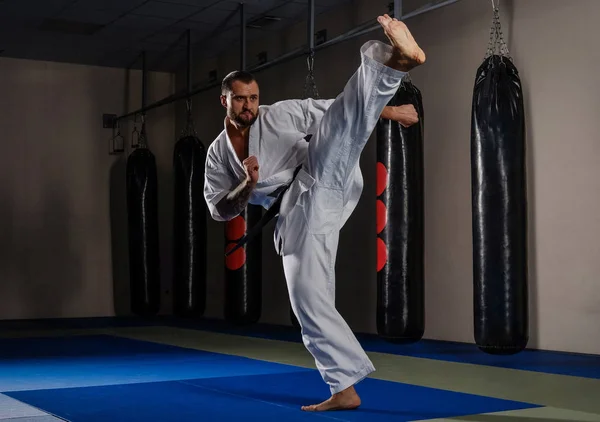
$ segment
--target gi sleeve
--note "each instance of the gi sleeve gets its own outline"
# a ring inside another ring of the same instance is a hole
[[[204,191],[204,197],[208,207],[211,217],[217,221],[227,221],[224,217],[219,214],[216,206],[225,196],[229,194],[235,182],[232,179],[225,165],[213,148],[209,147],[205,164]]]

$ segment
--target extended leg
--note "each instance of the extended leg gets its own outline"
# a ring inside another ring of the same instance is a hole
[[[425,61],[425,55],[414,40],[403,22],[393,20],[386,15],[378,19],[390,41],[392,46],[376,41],[371,41],[364,44],[361,49],[361,65],[346,84],[343,91],[332,104],[323,117],[318,130],[309,143],[309,173],[316,179],[317,185],[332,189],[342,189],[358,162],[363,149],[375,127],[383,109],[396,92],[406,72]]]

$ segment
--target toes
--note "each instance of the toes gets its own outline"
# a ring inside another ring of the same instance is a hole
[[[384,14],[386,15],[380,16],[378,17],[378,21],[383,24],[387,26],[392,20],[389,16],[390,15]]]

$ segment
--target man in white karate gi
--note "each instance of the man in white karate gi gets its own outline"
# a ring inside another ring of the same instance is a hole
[[[398,89],[404,75],[413,68],[425,62],[425,54],[417,44],[404,23],[385,15],[377,18],[391,44],[374,41],[366,42],[361,49],[361,64],[336,100],[285,100],[269,106],[259,106],[259,88],[253,77],[246,72],[233,72],[224,79],[221,100],[227,111],[223,131],[208,148],[205,172],[205,198],[213,220],[228,221],[240,214],[249,203],[269,208],[276,200],[275,190],[290,185],[281,198],[274,236],[276,250],[281,255],[292,308],[300,324],[304,344],[315,360],[317,368],[330,389],[332,396],[320,404],[303,406],[302,410],[317,411],[357,408],[361,401],[353,386],[376,369],[335,307],[335,275],[334,270],[340,230],[356,206],[362,192],[363,180],[359,164],[360,155],[380,117],[397,121],[407,127],[419,121],[413,105],[394,107],[386,106]]]

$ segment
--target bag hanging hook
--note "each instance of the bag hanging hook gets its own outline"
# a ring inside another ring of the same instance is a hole
[[[131,147],[136,149],[139,145],[139,140],[140,134],[137,127],[137,120],[138,116],[137,113],[134,117],[134,128],[131,135]]]
[[[186,109],[187,113],[186,124],[182,130],[180,136],[184,136],[197,137],[197,133],[195,127],[192,110],[192,100],[190,96],[186,100]]]
[[[310,49],[309,55],[307,57],[307,65],[309,73],[311,74],[313,73],[314,65],[314,60],[315,54],[314,49]]]
[[[315,51],[311,48],[307,57],[307,63],[308,71],[307,75],[305,79],[304,94],[304,98],[311,98],[318,99],[319,95],[314,78],[314,63]]]

